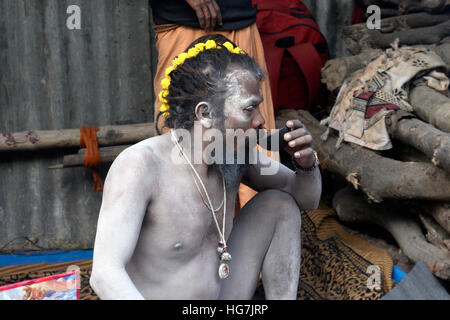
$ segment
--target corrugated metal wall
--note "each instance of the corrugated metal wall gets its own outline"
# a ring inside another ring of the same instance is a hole
[[[151,16],[147,0],[0,0],[0,133],[15,132],[31,129],[42,130],[77,128],[86,125],[124,124],[153,121],[152,103],[153,99],[152,76],[156,70],[156,56],[150,24]],[[101,193],[94,193],[90,170],[82,168],[48,170],[48,166],[58,163],[64,154],[74,153],[78,150],[54,150],[38,153],[0,153],[0,250],[21,250],[26,242],[24,238],[39,239],[37,246],[44,248],[92,248],[101,200]],[[354,2],[350,0],[305,0],[305,4],[310,8],[329,43],[330,50],[333,56],[346,54],[338,35],[343,25],[349,22]],[[69,16],[66,12],[68,5],[78,5],[81,10],[81,30],[67,30],[66,20]],[[101,173],[104,178],[108,167],[103,167]]]
[[[346,49],[344,43],[341,39],[341,35],[343,27],[350,24],[354,6],[354,0],[302,0],[314,16],[318,24],[321,31],[327,40],[329,47],[331,58],[347,56],[350,55]]]
[[[153,97],[152,75],[156,57],[149,33],[149,12],[147,0],[0,0],[0,132],[14,132],[32,129],[49,129],[77,128],[86,125],[122,124],[153,121],[152,101]],[[58,150],[49,152],[0,154],[0,248],[11,241],[4,249],[21,249],[24,242],[22,236],[39,239],[38,245],[45,248],[79,248],[92,247],[101,199],[101,193],[94,193],[90,170],[82,168],[49,170],[48,166],[60,162],[62,156],[71,150]],[[66,20],[69,16],[66,11],[69,5],[78,5],[81,10],[81,30],[68,30]]]

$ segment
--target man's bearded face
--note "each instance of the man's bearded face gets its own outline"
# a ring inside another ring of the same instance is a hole
[[[259,110],[259,106],[263,99],[260,83],[252,73],[246,70],[240,69],[234,69],[227,74],[226,79],[228,94],[224,104],[224,118],[221,129],[224,133],[224,157],[228,153],[234,160],[232,164],[224,162],[220,164],[215,165],[224,176],[229,185],[240,179],[247,169],[248,165],[248,158],[249,150],[256,146],[256,139],[250,139],[242,134],[238,134],[238,132],[252,134],[256,138],[257,130],[263,127],[265,121]],[[235,151],[242,147],[245,151],[245,162],[239,161]]]
[[[260,83],[251,72],[238,68],[229,71],[225,79],[227,89],[227,97],[224,103],[224,115],[223,128],[225,135],[230,137],[235,134],[237,129],[246,132],[250,129],[259,129],[263,127],[265,121],[260,111],[259,106],[263,99]],[[240,139],[235,139],[234,149],[241,143],[245,141],[236,141]],[[249,147],[253,147],[251,144]]]

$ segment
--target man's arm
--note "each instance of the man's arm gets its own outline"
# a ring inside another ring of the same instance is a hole
[[[251,165],[247,174],[244,178],[243,183],[258,191],[262,191],[268,189],[277,189],[287,192],[292,195],[303,210],[313,210],[318,208],[322,189],[322,183],[320,171],[318,167],[308,172],[297,170],[297,174],[282,164],[270,158],[263,153],[258,151],[258,160],[256,164]],[[293,156],[298,165],[304,168],[308,168],[312,166],[314,162],[314,156],[312,146],[312,138],[307,130],[299,120],[289,120],[286,125],[293,130],[285,135],[285,139],[289,145],[285,150]]]
[[[121,153],[112,164],[105,181],[102,204],[100,211],[94,248],[93,267],[90,283],[94,290],[101,299],[144,299],[135,286],[124,268],[133,254],[140,232],[141,226],[151,195],[148,194],[148,172],[145,172],[145,163],[149,161],[151,157],[150,152],[130,147]]]

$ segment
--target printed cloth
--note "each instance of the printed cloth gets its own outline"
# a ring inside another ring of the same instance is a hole
[[[78,300],[98,300],[98,297],[90,286],[89,283],[92,267],[92,259],[84,259],[86,260],[71,261],[59,263],[44,263],[25,265],[18,265],[2,267],[0,269],[0,286],[8,285],[24,281],[32,280],[43,277],[49,277],[66,272],[68,267],[74,265],[78,266],[80,269],[80,287]]]
[[[418,47],[414,48],[405,46],[399,49],[395,42],[392,48],[386,50],[381,56],[374,60],[364,69],[357,71],[345,81],[340,90],[334,106],[329,117],[321,121],[321,125],[328,125],[328,129],[322,136],[323,141],[327,139],[330,127],[340,133],[336,148],[340,146],[343,141],[351,142],[375,150],[386,150],[392,148],[392,144],[389,135],[388,129],[385,121],[388,115],[400,110],[413,113],[414,109],[408,102],[410,84],[419,82],[439,91],[447,90],[450,81],[439,68],[446,68],[445,64],[437,54],[429,49]]]

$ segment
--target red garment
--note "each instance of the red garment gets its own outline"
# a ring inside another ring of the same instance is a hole
[[[280,108],[308,109],[312,106],[319,95],[321,84],[321,69],[328,58],[328,50],[326,40],[321,33],[317,24],[307,7],[300,0],[252,0],[257,6],[257,25],[264,48],[264,52],[268,70],[275,112]]]

